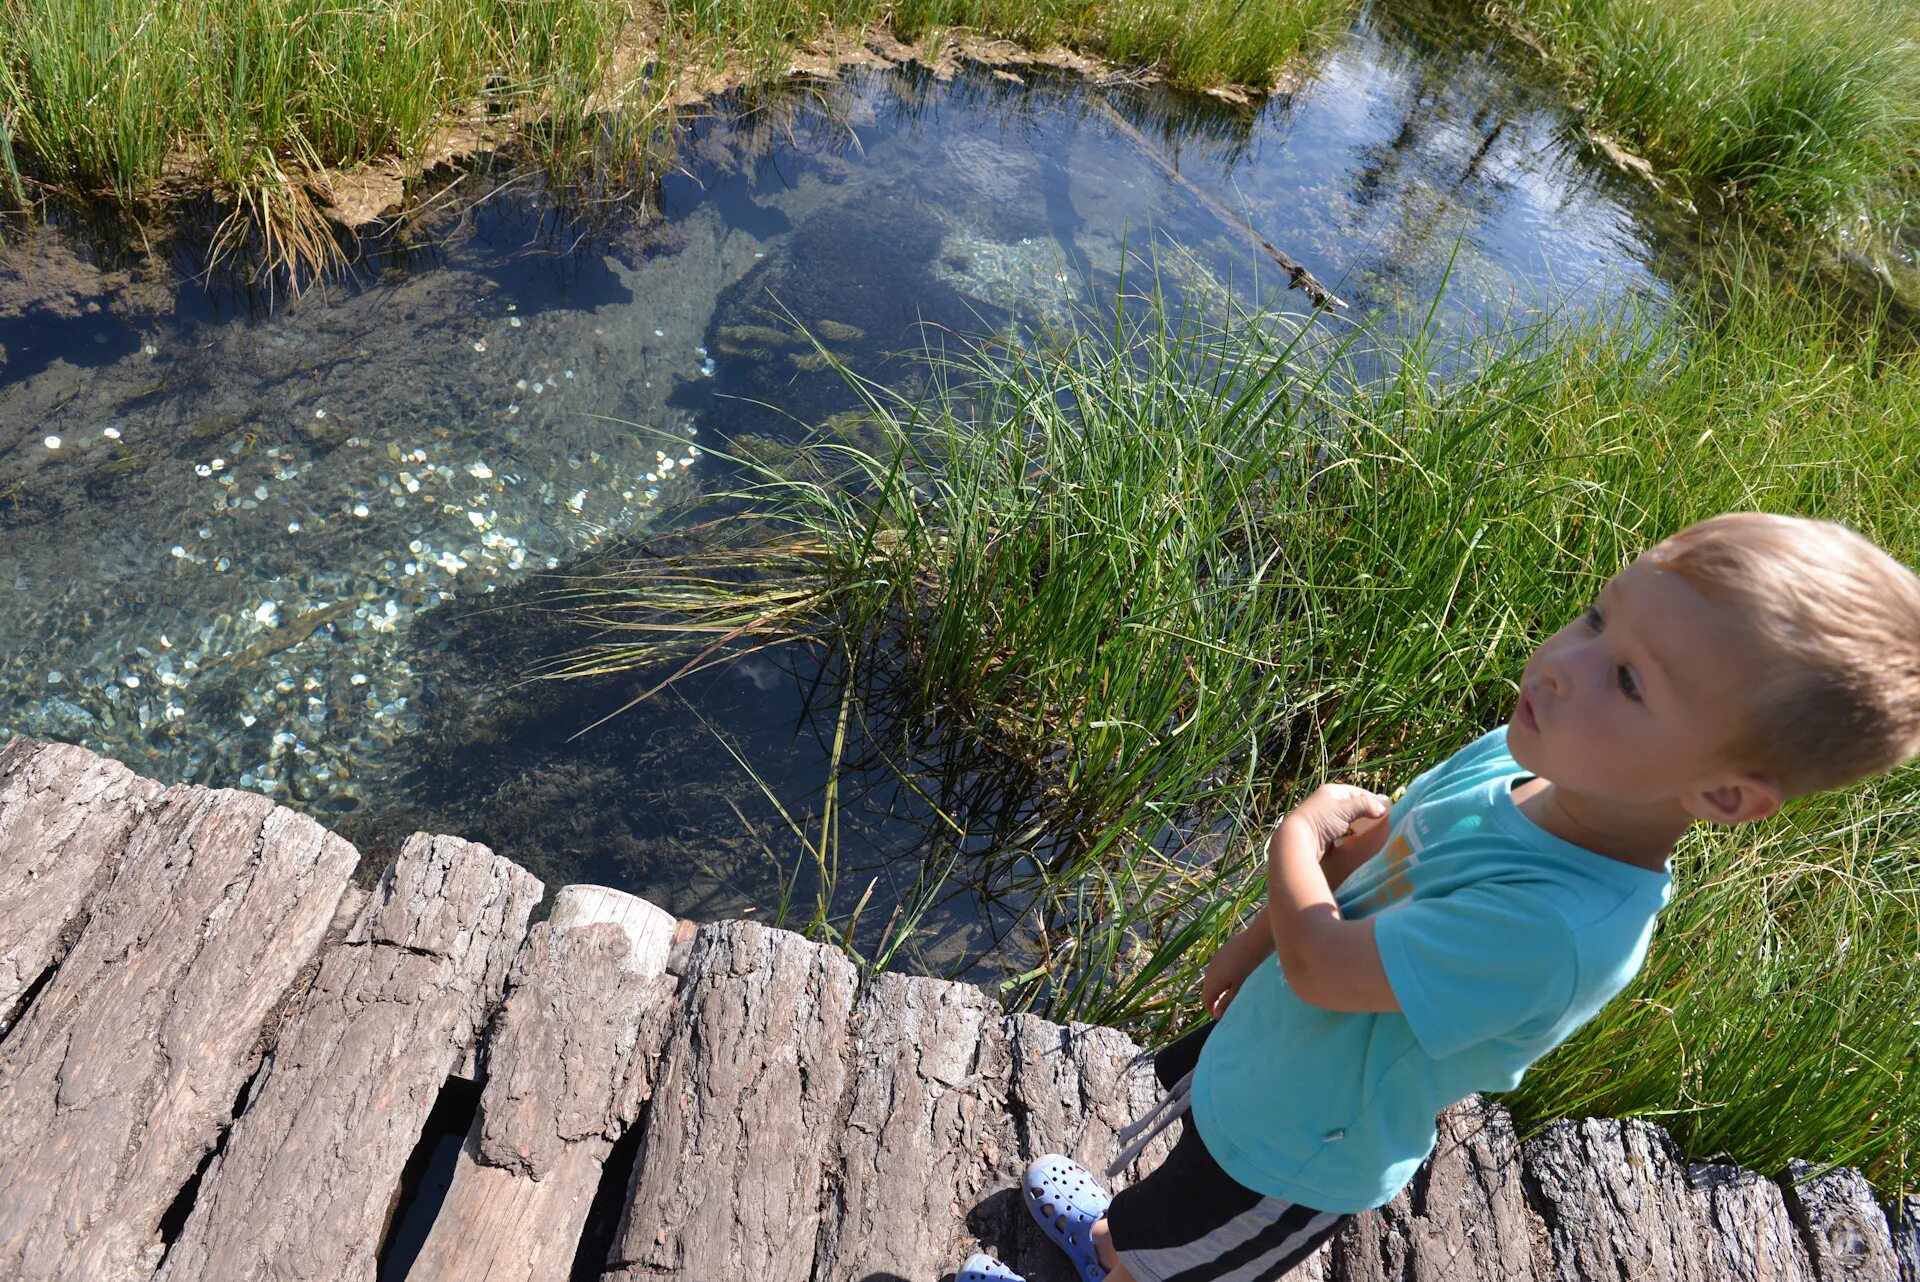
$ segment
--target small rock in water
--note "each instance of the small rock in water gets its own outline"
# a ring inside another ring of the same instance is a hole
[[[115,427],[109,426],[103,429],[102,434],[106,439],[117,440],[121,438],[121,431]]]
[[[277,626],[279,612],[279,608],[276,602],[269,600],[261,603],[253,612],[254,619],[264,626],[270,627]]]
[[[61,438],[55,435],[50,435],[44,438],[44,445],[50,450],[58,450],[62,443]]]

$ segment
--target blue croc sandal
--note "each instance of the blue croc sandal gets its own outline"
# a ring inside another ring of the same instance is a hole
[[[1025,1282],[1024,1278],[1014,1272],[1003,1263],[984,1253],[977,1253],[969,1258],[961,1267],[955,1277],[954,1282]]]
[[[1036,1159],[1026,1170],[1025,1187],[1028,1208],[1049,1238],[1066,1253],[1086,1282],[1104,1282],[1107,1271],[1099,1262],[1091,1237],[1093,1226],[1104,1217],[1112,1200],[1090,1173],[1071,1158],[1055,1154]]]

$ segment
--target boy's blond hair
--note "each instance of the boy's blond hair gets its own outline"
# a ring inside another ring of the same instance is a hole
[[[1749,687],[1743,727],[1728,748],[1728,757],[1794,796],[1835,788],[1893,767],[1920,753],[1920,577],[1863,536],[1834,522],[1762,513],[1731,513],[1701,521],[1671,536],[1647,553],[1660,568],[1680,574],[1703,594],[1741,614],[1768,659]]]

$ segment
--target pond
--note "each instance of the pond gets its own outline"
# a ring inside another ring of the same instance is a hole
[[[803,657],[743,659],[580,734],[637,692],[632,680],[529,684],[527,673],[580,636],[538,605],[568,575],[636,535],[713,467],[707,451],[787,439],[853,402],[812,341],[880,381],[911,379],[917,350],[945,338],[1059,324],[1112,296],[1121,269],[1267,298],[1285,281],[1245,227],[1299,259],[1358,315],[1422,306],[1447,282],[1443,323],[1463,329],[1516,314],[1667,291],[1687,275],[1687,232],[1590,151],[1533,64],[1471,25],[1414,20],[1383,7],[1360,19],[1298,89],[1253,107],[1147,88],[981,70],[944,82],[914,71],[868,72],[717,108],[687,126],[654,208],[586,217],[550,198],[537,175],[497,163],[438,178],[406,231],[368,244],[349,278],[292,297],[191,279],[73,227],[9,234],[0,295],[0,730],[79,742],[161,780],[254,788],[318,816],[378,858],[416,827],[484,840],[550,881],[615,884],[695,918],[777,912],[817,892],[820,861],[839,860],[837,915],[869,891],[878,921],[922,883],[925,803],[880,771],[824,843],[820,810],[837,704]],[[961,970],[989,952],[1018,916],[964,893],[935,908],[916,966]],[[205,246],[185,232],[171,260],[194,262]]]

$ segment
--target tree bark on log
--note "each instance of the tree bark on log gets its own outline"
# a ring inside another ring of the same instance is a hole
[[[454,838],[413,835],[344,940],[325,952],[317,977],[283,1030],[261,1086],[234,1127],[227,1149],[206,1172],[197,1201],[159,1276],[167,1282],[313,1279],[317,1282],[373,1281],[377,1252],[395,1208],[401,1174],[439,1092],[496,1005],[542,886],[531,874],[480,846]]]
[[[644,1124],[641,1155],[606,1274],[623,1282],[663,1277],[750,1278],[760,1282],[809,1282],[819,1229],[823,1158],[835,1141],[847,1075],[844,1059],[858,976],[842,954],[752,922],[730,922],[700,927],[694,938],[676,1014]]]
[[[814,1278],[937,1278],[980,1246],[967,1227],[968,1213],[984,1196],[1021,1171],[1004,1094],[1010,1060],[1001,1007],[975,986],[887,973],[875,977],[861,996],[854,1022],[858,1032],[848,1110],[832,1142],[831,1191],[814,1269]]]
[[[1641,1122],[1590,1119],[1555,1123],[1526,1145],[1522,1156],[1534,1204],[1547,1224],[1554,1260],[1553,1278],[1570,1282],[1586,1279],[1643,1277],[1699,1282],[1745,1279],[1755,1282],[1817,1282],[1806,1247],[1789,1215],[1778,1184],[1756,1177],[1729,1179],[1726,1167],[1687,1168],[1664,1131]]]
[[[15,737],[0,752],[0,1036],[19,1019],[21,1002],[38,979],[65,956],[83,926],[92,902],[111,878],[129,832],[163,790],[160,784],[137,777],[126,767],[75,746]]]
[[[671,1014],[677,979],[665,972],[676,926],[673,916],[637,897],[596,887],[564,887],[548,921],[533,927],[483,1049],[485,1084],[478,1115],[463,1147],[447,1196],[407,1277],[410,1282],[566,1282],[609,1151],[640,1113]]]
[[[1790,1161],[1784,1192],[1789,1212],[1805,1237],[1819,1282],[1880,1282],[1897,1276],[1900,1265],[1888,1218],[1874,1199],[1872,1188],[1858,1170],[1844,1169],[1815,1174],[1816,1168],[1801,1160]]]
[[[1898,1268],[1897,1275],[1900,1282],[1920,1282],[1920,1197],[1910,1196],[1898,1200],[1886,1209],[1886,1213]]]
[[[1332,1276],[1347,1282],[1452,1282],[1466,1278],[1498,1279],[1502,1282],[1543,1282],[1554,1275],[1545,1225],[1528,1205],[1523,1185],[1520,1147],[1507,1113],[1476,1095],[1446,1111],[1439,1117],[1435,1152],[1410,1185],[1385,1206],[1350,1223],[1334,1241],[1328,1265]]]
[[[993,1208],[1000,1213],[980,1228],[989,1250],[1033,1282],[1077,1282],[1077,1274],[1039,1229],[1018,1191],[1027,1161],[1047,1153],[1064,1153],[1098,1174],[1119,1154],[1118,1131],[1153,1107],[1159,1097],[1158,1083],[1136,1044],[1117,1031],[1083,1024],[1060,1026],[1024,1012],[1006,1020],[1011,1060],[1007,1101],[1017,1141],[1015,1160],[1002,1169],[1011,1191]],[[1113,1185],[1119,1188],[1157,1167],[1178,1135],[1177,1126],[1155,1140]]]
[[[248,793],[170,788],[130,834],[124,854],[71,952],[0,1049],[0,1093],[8,1102],[0,1139],[0,1276],[109,1282],[151,1275],[161,1217],[230,1119],[237,1096],[259,1062],[262,1024],[321,940],[358,857],[352,847],[310,820]]]

